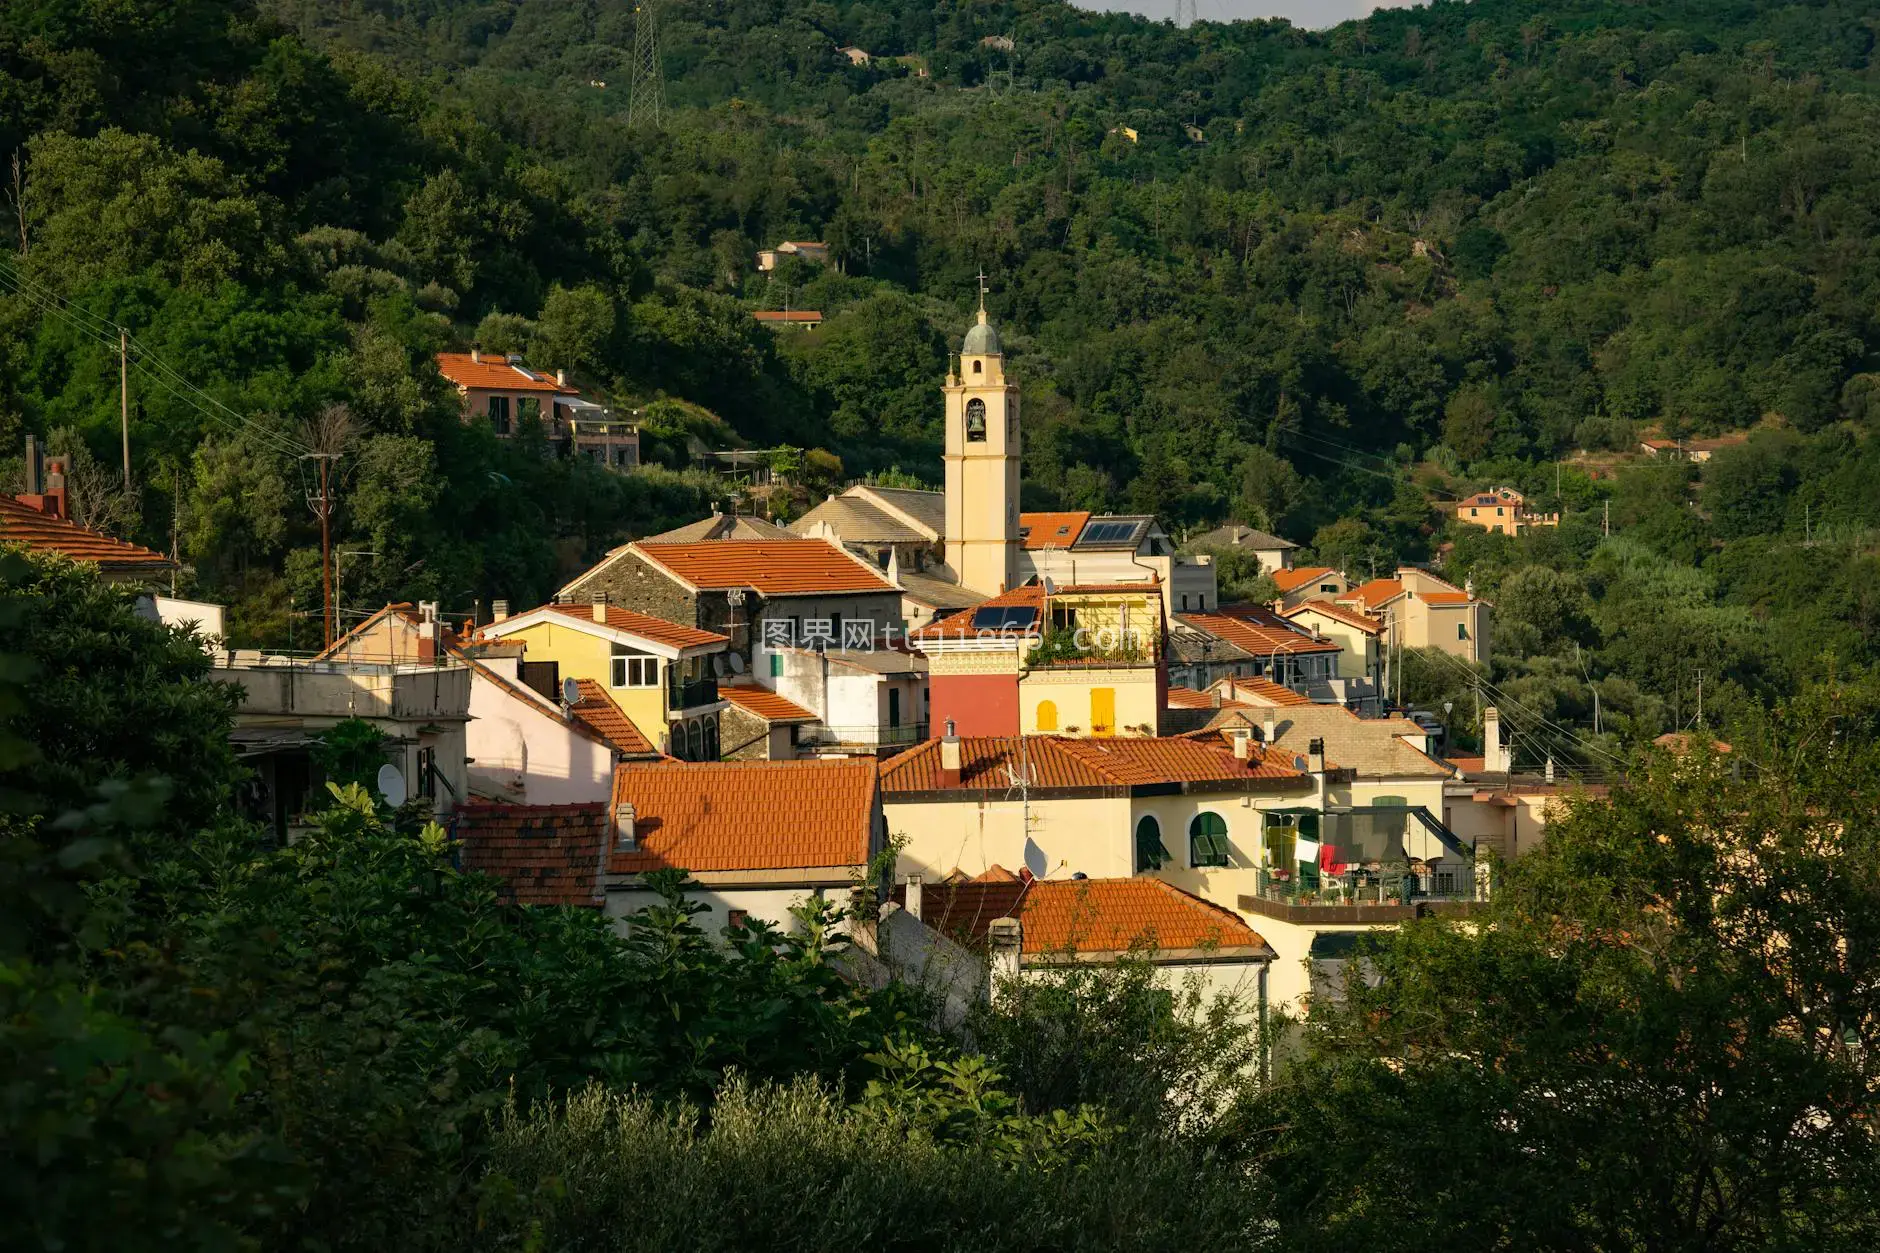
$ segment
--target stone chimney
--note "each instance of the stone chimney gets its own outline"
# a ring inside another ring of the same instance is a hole
[[[940,742],[940,770],[942,785],[947,786],[956,786],[960,782],[962,770],[962,753],[961,742],[952,719],[945,721],[945,733]]]
[[[557,385],[564,388],[568,385],[567,380],[567,373],[565,369],[557,369],[555,377]]]
[[[509,615],[509,602],[505,599],[497,599],[492,601],[492,623],[499,623],[505,621]]]
[[[66,456],[54,456],[45,458],[44,482],[39,506],[44,512],[61,519],[69,518],[66,478],[69,462]]]
[[[1277,737],[1277,723],[1276,714],[1270,706],[1265,713],[1263,727],[1263,741],[1268,745],[1275,744]]]
[[[1217,710],[1221,708],[1223,703],[1223,695],[1220,687],[1215,687],[1210,690],[1210,707]]]
[[[1326,771],[1324,739],[1316,737],[1309,740],[1307,754],[1309,771],[1316,775],[1321,775]]]
[[[1022,925],[1017,918],[1003,917],[991,921],[988,928],[988,940],[991,962],[990,999],[996,1003],[1012,990],[1010,986],[1019,976],[1021,971]]]
[[[918,874],[912,874],[907,877],[905,885],[905,899],[904,910],[915,920],[921,920],[923,904],[923,877]]]
[[[1229,735],[1234,756],[1240,761],[1245,762],[1251,760],[1251,748],[1252,738],[1250,729],[1244,727],[1230,728]]]
[[[1507,773],[1509,769],[1509,759],[1503,740],[1498,709],[1491,705],[1482,710],[1482,727],[1484,762],[1484,771],[1490,773]]]
[[[604,593],[595,593],[592,602],[592,619],[597,623],[605,624],[607,619],[607,601]]]
[[[637,815],[634,805],[629,802],[622,802],[614,807],[613,822],[616,850],[631,851],[637,849],[637,838],[636,827]]]
[[[482,355],[479,347],[473,347],[470,354],[473,363],[482,364]]]

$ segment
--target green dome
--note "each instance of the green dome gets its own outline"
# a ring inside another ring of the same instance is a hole
[[[983,309],[979,311],[977,324],[970,328],[964,338],[962,349],[963,355],[1002,355],[1001,343],[997,333],[989,323],[986,313]]]

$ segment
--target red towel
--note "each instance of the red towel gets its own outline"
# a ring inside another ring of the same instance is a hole
[[[1331,875],[1343,875],[1348,869],[1348,863],[1336,862],[1337,848],[1329,843],[1321,846],[1319,858],[1319,865],[1322,872]]]

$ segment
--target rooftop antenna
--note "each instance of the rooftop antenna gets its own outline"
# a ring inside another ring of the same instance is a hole
[[[635,39],[630,81],[629,105],[627,123],[630,129],[645,124],[656,130],[660,127],[664,110],[663,81],[655,0],[640,0],[635,9]]]

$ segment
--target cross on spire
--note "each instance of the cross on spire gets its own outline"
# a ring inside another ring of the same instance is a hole
[[[985,299],[987,292],[987,277],[984,273],[982,268],[977,276],[979,287],[979,309],[981,313],[985,313]]]

